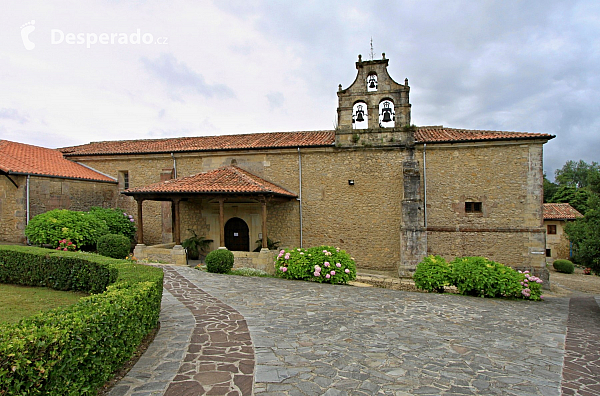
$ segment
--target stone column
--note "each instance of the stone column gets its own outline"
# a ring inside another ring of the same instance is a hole
[[[420,172],[419,163],[414,158],[414,149],[408,149],[408,154],[407,159],[403,161],[403,170],[404,196],[401,203],[402,215],[401,238],[401,262],[398,269],[398,273],[400,277],[412,277],[418,263],[426,256],[427,250],[427,237],[426,230],[424,226],[424,210],[423,203],[420,192]]]
[[[162,226],[161,235],[162,243],[171,243],[174,239],[173,230],[174,226],[173,222],[174,220],[172,214],[172,206],[171,202],[167,201],[163,201],[161,204],[161,214]],[[168,180],[173,179],[173,169],[167,168],[161,170],[160,177],[160,181],[164,182]]]
[[[220,243],[219,247],[221,248],[225,248],[225,243],[224,218],[224,199],[220,197],[219,202],[219,216],[220,236]]]

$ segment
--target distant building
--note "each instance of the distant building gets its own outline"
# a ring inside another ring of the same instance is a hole
[[[189,236],[191,230],[214,241],[212,249],[222,246],[250,251],[257,247],[255,241],[266,235],[281,242],[282,247],[306,247],[324,244],[346,249],[355,259],[359,268],[398,272],[402,276],[410,276],[421,259],[427,254],[438,254],[448,257],[479,255],[519,268],[532,270],[545,279],[545,231],[542,214],[543,144],[554,137],[548,134],[457,129],[440,126],[412,126],[408,79],[399,85],[387,74],[388,59],[356,61],[357,77],[349,87],[338,89],[337,129],[328,131],[241,134],[237,135],[97,142],[60,149],[65,158],[85,165],[118,180],[116,205],[129,213],[137,213],[136,224],[143,224],[141,236],[147,245],[178,241]]]
[[[567,236],[564,232],[564,227],[569,221],[573,221],[584,216],[568,203],[543,203],[544,226],[546,227],[546,256],[548,262],[552,262],[556,259],[570,259],[571,253],[570,245]]]

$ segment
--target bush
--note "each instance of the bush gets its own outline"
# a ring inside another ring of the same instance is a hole
[[[99,237],[108,233],[108,227],[106,223],[90,213],[73,211],[62,209],[57,209],[34,216],[25,229],[25,234],[32,244],[41,245],[47,244],[54,248],[58,247],[60,240],[66,239],[71,241],[80,248],[84,246],[91,247],[95,246]]]
[[[443,293],[444,287],[450,285],[450,280],[449,275],[451,270],[450,266],[443,257],[430,255],[430,256],[424,258],[422,262],[417,265],[416,270],[413,276],[413,279],[417,288],[431,292],[435,291],[436,292]]]
[[[99,292],[96,287],[101,283],[107,284],[106,291],[82,299],[75,305],[46,312],[23,320],[17,325],[0,325],[0,395],[95,395],[98,388],[127,360],[131,357],[143,338],[157,325],[162,294],[162,270],[148,266],[133,264],[92,254],[73,252],[60,252],[43,249],[14,246],[0,246],[0,282],[19,278],[19,274],[24,274],[22,283],[35,286],[41,283],[72,284],[75,290],[87,290],[81,285],[87,285],[88,292]],[[77,281],[67,279],[78,274],[82,274]],[[77,270],[66,271],[70,266],[74,266]],[[54,275],[62,280],[56,282]]]
[[[131,241],[133,241],[136,233],[136,227],[134,221],[133,216],[126,213],[119,209],[114,209],[95,207],[89,209],[89,213],[106,223],[110,234],[117,234],[125,236]]]
[[[97,244],[97,250],[100,255],[117,259],[125,259],[129,255],[131,248],[131,243],[130,239],[123,235],[115,234],[107,234],[99,238]]]
[[[457,287],[458,291],[462,294],[486,297],[519,297],[522,289],[520,282],[523,280],[523,276],[513,269],[502,264],[487,259],[482,257],[464,257],[462,258],[456,258],[451,264],[450,278],[453,285]]]
[[[228,273],[232,269],[234,262],[234,256],[232,252],[226,249],[219,249],[212,251],[206,256],[205,260],[207,271],[213,273]]]
[[[276,272],[277,275],[287,279],[311,280],[318,282],[325,282],[335,284],[345,284],[349,281],[356,279],[356,266],[353,258],[343,250],[330,246],[320,246],[307,249],[289,249],[280,251],[275,262]]]
[[[485,297],[498,297],[521,298],[533,300],[540,300],[542,291],[541,286],[542,280],[526,271],[522,272],[482,257],[471,257],[455,258],[451,263],[446,263],[442,257],[436,256],[428,256],[418,265],[414,276],[415,284],[418,288],[429,291],[442,292],[444,286],[455,286],[460,294]]]
[[[574,266],[572,262],[568,260],[560,259],[558,259],[554,261],[553,265],[554,269],[558,272],[569,274],[572,274],[574,271]]]

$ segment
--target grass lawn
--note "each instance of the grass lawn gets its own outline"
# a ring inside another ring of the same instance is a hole
[[[0,322],[16,323],[21,319],[35,314],[41,311],[46,311],[54,308],[76,304],[81,297],[87,296],[86,293],[67,291],[57,291],[49,288],[20,286],[4,284],[0,284]]]

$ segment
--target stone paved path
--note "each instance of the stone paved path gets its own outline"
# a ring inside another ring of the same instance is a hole
[[[189,344],[179,350],[183,359],[178,366],[160,367],[158,354],[152,355],[155,363],[146,362],[140,371],[137,366],[113,390],[110,396],[149,395],[254,394],[258,396],[283,395],[453,395],[457,394],[498,395],[561,395],[561,377],[565,374],[563,389],[577,389],[580,395],[598,395],[591,382],[587,388],[568,386],[566,365],[563,374],[563,363],[582,358],[564,352],[566,328],[578,323],[587,328],[588,324],[573,318],[573,308],[579,304],[573,300],[569,317],[569,299],[554,299],[541,303],[482,299],[459,296],[404,292],[385,289],[327,285],[268,278],[237,277],[204,273],[190,268],[165,266],[165,297],[161,319],[162,326],[154,342],[165,357],[177,351],[166,346],[176,342],[166,326],[169,304],[179,304],[179,311],[188,311],[171,320],[182,320],[179,337],[188,339]],[[593,373],[597,366],[598,345],[582,351],[586,362],[596,357],[596,364],[585,367]],[[182,323],[190,314],[195,319],[192,331]],[[573,334],[585,343],[587,334],[569,332],[569,338]],[[144,372],[148,379],[147,389],[142,388]]]
[[[591,297],[578,297],[570,299],[570,307],[563,372],[562,395],[600,396],[600,308],[597,301]]]

